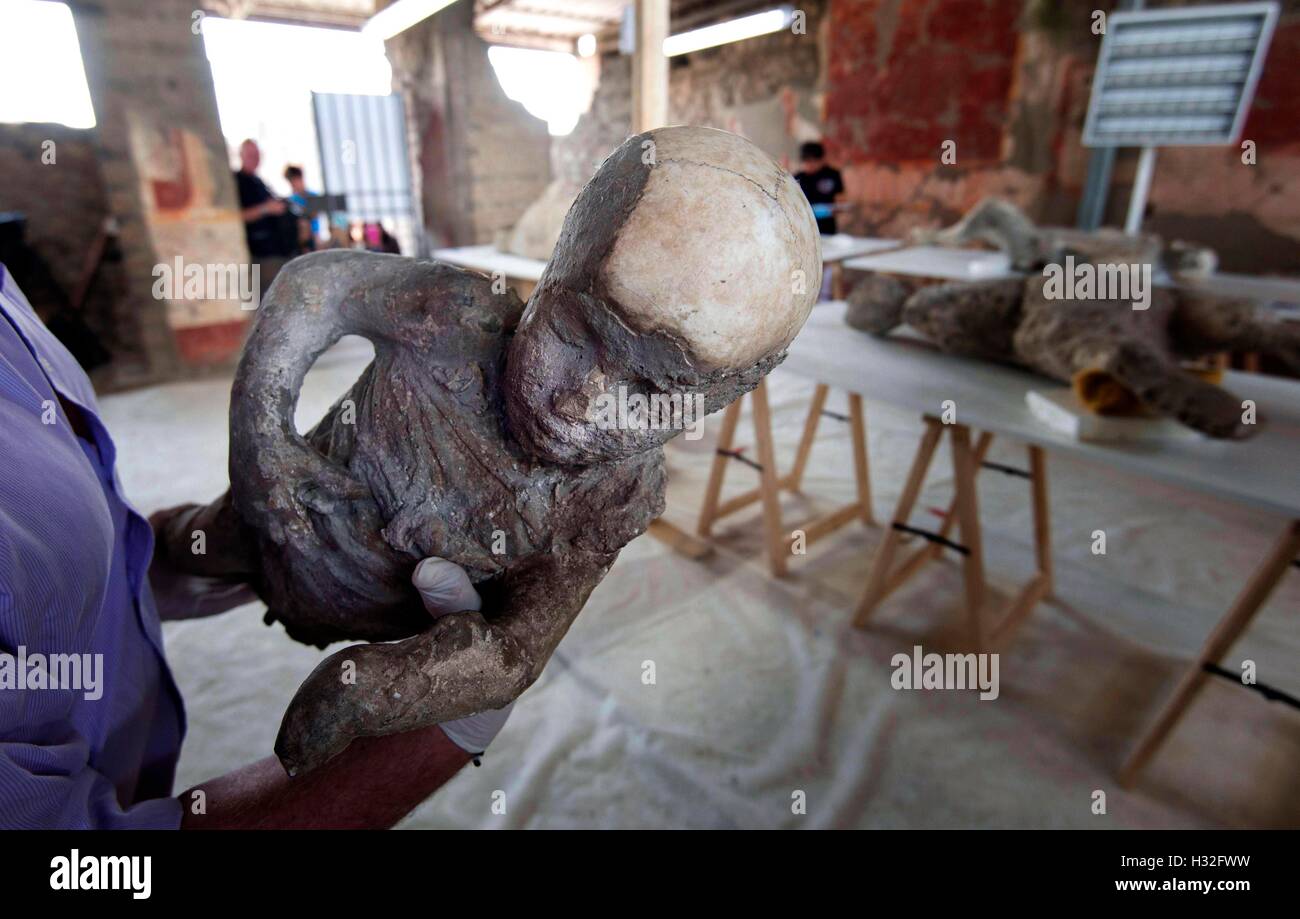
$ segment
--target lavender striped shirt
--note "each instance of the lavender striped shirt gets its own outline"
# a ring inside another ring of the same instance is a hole
[[[98,416],[92,386],[73,358],[41,323],[12,279],[0,264],[0,828],[176,828],[180,823],[181,804],[169,795],[185,723],[180,697],[164,659],[160,626],[146,577],[154,540],[148,523],[125,502],[115,470],[115,446]],[[79,438],[65,410],[65,403],[76,407],[86,423]],[[103,662],[98,688],[93,688],[93,661]],[[75,677],[77,661],[85,664],[79,681]]]

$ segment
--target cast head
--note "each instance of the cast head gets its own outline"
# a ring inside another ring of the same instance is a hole
[[[714,412],[753,387],[782,357],[816,300],[821,277],[820,239],[811,209],[794,180],[776,161],[740,136],[707,128],[673,126],[633,136],[606,159],[569,211],[551,261],[530,300],[509,351],[506,372],[506,410],[513,435],[529,452],[551,462],[578,466],[632,455],[666,442],[694,418],[673,421],[610,413],[611,406],[653,404]]]

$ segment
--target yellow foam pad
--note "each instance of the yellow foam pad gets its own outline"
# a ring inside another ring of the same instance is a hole
[[[1141,406],[1134,394],[1109,373],[1099,369],[1087,369],[1075,373],[1072,381],[1074,392],[1079,400],[1088,410],[1100,415],[1132,415],[1140,412]]]
[[[1073,389],[1080,402],[1090,411],[1099,415],[1132,415],[1141,414],[1142,408],[1136,396],[1126,387],[1106,371],[1093,368],[1076,372],[1072,380]],[[1223,377],[1222,369],[1215,367],[1184,367],[1185,371],[1211,384],[1220,385]]]

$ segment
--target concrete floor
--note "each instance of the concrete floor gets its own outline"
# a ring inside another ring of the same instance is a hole
[[[961,581],[958,566],[943,559],[888,600],[867,632],[847,624],[879,531],[855,525],[814,546],[781,583],[768,578],[759,558],[756,507],[721,527],[718,553],[702,564],[685,560],[646,536],[629,545],[479,768],[468,768],[404,822],[411,827],[1173,827],[1300,825],[1300,712],[1215,680],[1132,793],[1120,790],[1113,777],[1123,754],[1283,524],[1276,520],[1075,462],[1050,460],[1057,591],[1001,650],[1001,697],[983,702],[970,692],[893,690],[890,657],[917,644],[938,652],[959,648]],[[212,619],[166,625],[168,654],[188,704],[190,728],[180,764],[179,789],[269,753],[286,701],[322,655],[261,624],[260,603]],[[120,444],[120,475],[131,498],[144,512],[184,501],[209,499],[225,488],[229,380],[210,380],[113,395],[102,400],[105,419]],[[1031,569],[1030,512],[1024,480],[988,473],[979,481],[988,570],[1004,601]],[[1300,696],[1300,574],[1291,574],[1230,658],[1255,660],[1260,680]],[[919,432],[919,421],[882,405],[867,403],[876,516],[892,509]],[[813,498],[787,500],[790,521],[852,498],[852,466],[845,426],[826,421],[803,490]],[[720,417],[710,417],[704,440],[670,446],[669,517],[693,527]],[[298,415],[303,427],[315,420],[366,364],[369,346],[353,340],[326,354],[310,374]],[[770,380],[780,464],[790,463],[812,387],[778,370]],[[941,452],[917,510],[946,506],[949,462]],[[753,471],[734,463],[727,494],[753,485]],[[1023,450],[997,443],[990,459],[1023,465]],[[1091,554],[1091,532],[1106,529],[1108,555]],[[1096,790],[1106,792],[1106,815],[1092,813]],[[647,660],[655,662],[655,683],[642,681]],[[504,791],[505,814],[492,809]],[[793,812],[802,792],[807,813]],[[841,393],[827,407],[843,410]]]

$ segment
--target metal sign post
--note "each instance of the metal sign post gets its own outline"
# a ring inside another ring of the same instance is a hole
[[[1157,147],[1153,146],[1143,146],[1140,153],[1131,193],[1125,225],[1125,233],[1132,235],[1140,233],[1154,171]]]

